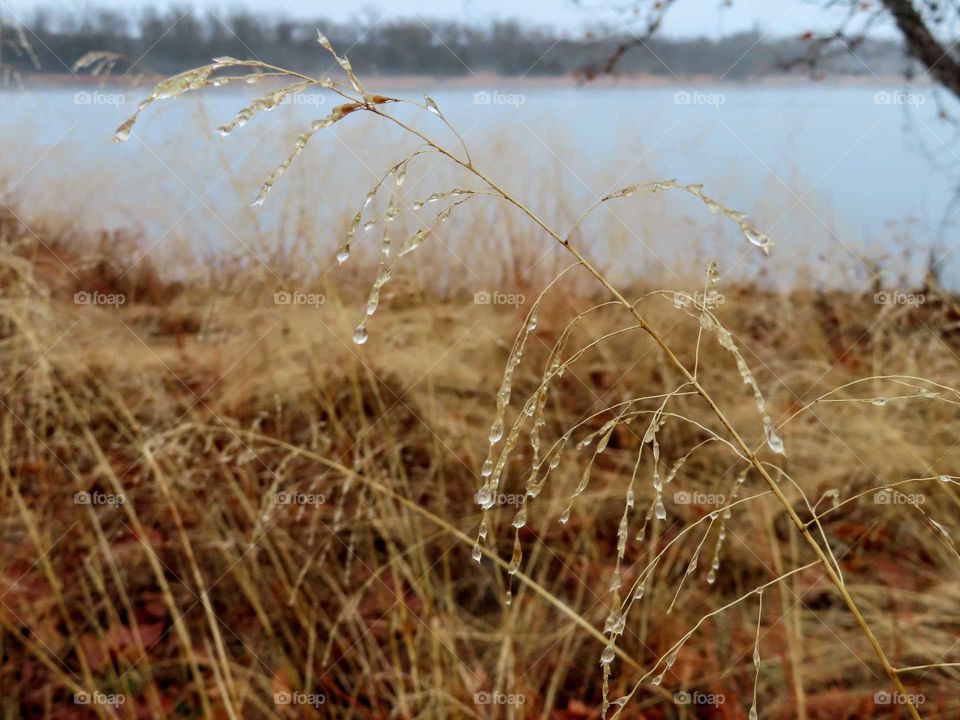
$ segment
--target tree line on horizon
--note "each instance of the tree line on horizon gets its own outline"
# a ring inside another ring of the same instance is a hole
[[[467,76],[474,72],[491,72],[503,75],[588,75],[601,66],[627,34],[610,27],[572,35],[513,21],[492,21],[483,25],[437,20],[397,19],[381,22],[335,23],[325,19],[299,20],[235,10],[221,16],[185,8],[160,9],[149,7],[136,13],[100,8],[75,13],[41,7],[22,19],[0,15],[0,26],[27,39],[33,52],[18,52],[0,41],[0,62],[20,72],[68,73],[76,60],[91,51],[107,51],[123,57],[113,68],[118,72],[173,74],[223,55],[260,58],[282,66],[313,68],[324,62],[324,55],[318,51],[316,29],[321,29],[337,47],[346,49],[355,67],[366,74],[424,74],[440,76]],[[735,80],[787,73],[790,61],[806,52],[803,38],[765,37],[758,29],[717,39],[652,37],[635,48],[618,63],[618,72],[671,76],[719,75]],[[887,40],[870,40],[858,47],[855,55],[837,57],[817,71],[825,74],[882,75],[903,74],[907,65],[901,44]]]

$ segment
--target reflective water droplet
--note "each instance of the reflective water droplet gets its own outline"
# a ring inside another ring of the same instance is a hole
[[[337,253],[336,258],[338,265],[341,265],[348,260],[350,256],[350,252],[346,249],[342,249]]]
[[[764,234],[749,226],[745,225],[742,229],[745,237],[750,243],[760,248],[764,253],[769,254],[772,243],[770,239]]]
[[[764,417],[764,428],[768,447],[774,452],[781,455],[786,455],[783,440],[770,418],[767,416]]]
[[[482,560],[482,552],[479,543],[474,545],[472,553],[472,557],[476,562],[480,563]]]
[[[489,487],[485,486],[480,489],[476,495],[476,503],[484,509],[490,509],[494,504],[495,499],[493,494]]]
[[[492,474],[494,467],[492,459],[488,458],[484,463],[481,469],[481,477],[488,477]]]
[[[527,509],[525,504],[517,513],[512,522],[513,527],[519,529],[525,526],[527,521]]]
[[[522,547],[519,538],[519,534],[515,534],[515,539],[513,553],[508,569],[508,573],[511,575],[515,574],[519,569],[522,558]]]
[[[611,643],[606,646],[603,651],[601,655],[600,661],[602,665],[608,665],[612,663],[616,656],[615,649],[614,645]]]
[[[367,342],[368,338],[368,332],[366,328],[363,324],[359,324],[356,328],[353,334],[353,342],[358,345],[362,345]]]
[[[655,511],[655,515],[657,519],[661,520],[665,520],[667,516],[666,510],[661,498],[658,498],[656,502]]]
[[[502,418],[498,418],[493,424],[490,429],[488,437],[490,443],[494,444],[500,441],[504,434],[504,424]]]

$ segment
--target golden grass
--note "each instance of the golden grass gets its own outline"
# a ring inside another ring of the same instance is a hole
[[[600,704],[599,634],[608,610],[624,484],[641,441],[627,426],[618,426],[567,526],[557,521],[591,451],[561,463],[520,533],[526,550],[511,606],[505,605],[506,567],[470,560],[491,392],[510,348],[498,342],[522,321],[514,308],[412,295],[383,315],[369,346],[349,342],[357,302],[338,304],[331,284],[322,307],[275,305],[270,284],[231,279],[246,290],[225,302],[222,287],[173,286],[155,278],[138,289],[112,287],[113,275],[73,277],[51,254],[78,268],[88,266],[45,238],[49,251],[9,219],[4,227],[3,557],[4,711],[14,717],[112,716],[111,705],[76,706],[74,692],[123,694],[118,717],[388,717],[591,717]],[[717,532],[706,538],[694,574],[685,571],[709,521],[710,505],[671,503],[673,492],[729,495],[741,468],[717,447],[694,454],[667,489],[668,519],[651,521],[644,541],[629,544],[621,572],[627,588],[656,553],[663,554],[618,646],[624,654],[610,680],[612,697],[624,694],[697,620],[795,568],[807,568],[768,588],[761,620],[758,704],[764,717],[896,717],[903,707],[874,704],[883,683],[865,640],[758,478],[748,475],[734,508],[713,586],[706,583]],[[920,509],[955,532],[956,486],[935,477],[957,474],[957,416],[948,404],[915,397],[885,404],[823,402],[782,428],[790,456],[783,466],[800,488],[782,487],[803,516],[801,490],[814,501],[833,488],[844,498],[871,491],[822,517],[846,581],[898,668],[953,660],[956,555],[933,534]],[[734,328],[780,422],[824,392],[864,375],[922,373],[947,385],[957,385],[955,310],[933,296],[921,309],[894,309],[851,294],[768,295],[728,288],[717,315]],[[739,716],[751,704],[757,605],[749,598],[707,619],[681,650],[659,689],[646,684],[622,717]],[[556,382],[547,432],[550,437],[623,398],[627,387],[662,388],[676,379],[651,342],[620,334],[601,344]],[[749,438],[762,435],[753,401],[724,349],[701,345],[701,377]],[[529,393],[541,382],[537,371],[572,314],[596,303],[574,294],[544,307],[514,381],[516,393]],[[903,673],[926,718],[956,716],[955,668]],[[665,299],[648,310],[673,345],[693,349],[698,330]],[[670,423],[659,434],[661,453],[671,462],[707,436],[688,424]],[[571,341],[571,349],[623,326],[615,307],[595,312]],[[509,506],[491,514],[489,551],[509,559],[512,541]],[[94,288],[136,297],[118,308],[74,304],[73,292]],[[930,476],[897,487],[905,494],[923,494],[923,505],[876,504],[871,488]],[[843,390],[839,398],[917,395],[888,380]],[[320,709],[273,704],[274,692],[323,693]],[[720,709],[675,704],[680,689],[725,698]],[[275,505],[280,490],[325,496],[316,506]],[[73,493],[123,494],[124,504],[76,505]],[[523,696],[523,705],[476,705],[476,692]],[[673,412],[708,422],[695,399],[674,397]],[[513,461],[516,475],[501,492],[520,493],[529,450]],[[650,483],[637,484],[638,508],[653,502]],[[586,422],[578,438],[603,426],[603,415]],[[685,588],[667,615],[682,577]]]

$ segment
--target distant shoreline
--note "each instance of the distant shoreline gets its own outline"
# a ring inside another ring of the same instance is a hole
[[[597,88],[746,87],[900,87],[907,84],[903,77],[895,75],[881,77],[858,75],[836,75],[817,80],[805,76],[783,75],[772,75],[747,79],[729,79],[711,75],[675,77],[647,74],[624,74],[613,77],[602,76],[587,82],[571,75],[539,76],[505,76],[492,73],[480,73],[460,76],[414,75],[369,75],[361,78],[370,88],[407,90],[440,89],[504,90],[513,89],[544,89],[590,87]],[[154,75],[129,78],[114,76],[106,78],[87,75],[75,76],[64,73],[40,73],[24,77],[23,87],[27,90],[39,88],[150,87],[163,77]],[[1,89],[18,90],[20,86],[12,85]]]

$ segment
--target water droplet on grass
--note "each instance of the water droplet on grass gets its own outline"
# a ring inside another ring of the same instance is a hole
[[[606,646],[602,652],[600,661],[602,665],[608,665],[612,663],[616,655],[614,645],[611,643]]]

